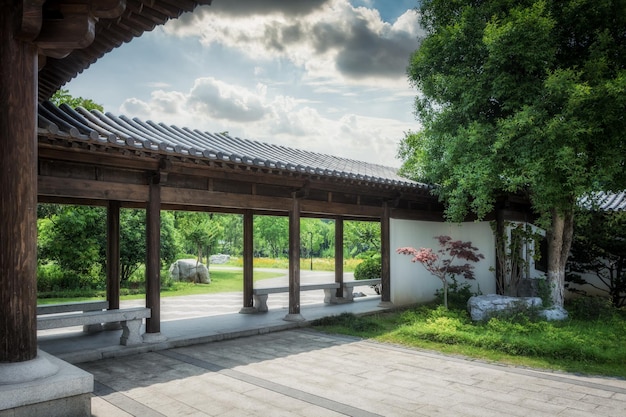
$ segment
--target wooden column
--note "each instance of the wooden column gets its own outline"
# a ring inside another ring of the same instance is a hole
[[[245,210],[243,217],[243,306],[239,313],[248,313],[257,312],[253,305],[253,259],[254,255],[253,240],[253,212],[250,210]]]
[[[107,208],[107,286],[107,300],[109,304],[109,309],[119,309],[120,305],[120,201],[109,201]]]
[[[36,323],[37,205],[37,140],[36,131],[37,109],[36,105],[37,89],[37,52],[34,45],[14,39],[21,17],[17,2],[0,3],[0,209],[0,362],[22,362],[34,359],[37,355]]]
[[[343,266],[344,258],[343,260],[344,238],[344,225],[342,216],[335,219],[335,282],[340,284],[340,287],[337,289],[336,294],[337,297],[343,297]]]
[[[152,176],[149,186],[149,198],[146,217],[146,307],[151,308],[151,318],[146,319],[146,333],[160,333],[160,193],[159,174],[157,173]]]
[[[383,212],[381,218],[381,253],[382,271],[381,284],[382,288],[381,293],[381,304],[391,304],[390,277],[390,211],[388,203],[385,202],[383,206]]]
[[[294,194],[292,208],[289,214],[289,312],[284,319],[288,321],[303,321],[304,319],[300,314],[300,201]]]

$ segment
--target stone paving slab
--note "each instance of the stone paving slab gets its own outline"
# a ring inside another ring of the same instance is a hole
[[[590,377],[497,365],[341,336],[321,334],[309,329],[298,329],[256,336],[171,349],[85,363],[79,366],[95,375],[96,389],[91,411],[95,417],[150,416],[413,416],[624,416],[626,408],[626,380]]]

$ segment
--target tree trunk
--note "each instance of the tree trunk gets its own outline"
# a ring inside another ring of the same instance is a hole
[[[548,269],[547,276],[551,291],[551,296],[554,306],[563,308],[564,296],[565,268],[572,242],[573,236],[573,211],[570,210],[565,213],[561,213],[555,209],[552,214],[552,222],[550,230],[547,231],[548,249]]]

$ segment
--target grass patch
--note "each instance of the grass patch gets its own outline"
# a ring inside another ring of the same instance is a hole
[[[162,289],[161,293],[161,297],[166,297],[242,291],[243,289],[243,272],[239,270],[211,268],[211,284],[197,284],[185,282],[172,282],[170,286]],[[67,290],[67,291],[51,293],[42,293],[38,294],[38,304],[50,304],[83,301],[99,299],[106,299],[106,292],[103,290]],[[120,299],[124,300],[141,299],[145,298],[145,290],[142,288],[130,289],[122,288]],[[279,277],[285,274],[280,271],[254,271],[254,282]]]
[[[289,262],[287,258],[254,258],[253,262],[254,268],[288,269],[289,265]],[[335,271],[335,258],[313,258],[312,266],[314,271]],[[349,259],[344,259],[343,266],[345,272],[354,272],[356,266],[362,262],[362,259],[357,259],[351,258]],[[300,266],[301,270],[311,270],[311,258],[300,258]],[[225,265],[243,267],[243,258],[231,258],[229,262]]]
[[[626,350],[623,346],[623,339],[626,332],[626,316],[617,313],[605,320],[588,321],[575,319],[559,322],[520,320],[519,316],[512,320],[494,318],[485,323],[473,323],[465,311],[457,310],[446,310],[440,307],[420,307],[414,309],[360,317],[349,315],[336,316],[315,322],[314,326],[321,331],[344,334],[412,347],[439,351],[450,354],[457,354],[489,361],[539,368],[626,378]]]

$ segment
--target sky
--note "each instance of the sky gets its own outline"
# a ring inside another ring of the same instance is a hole
[[[415,10],[417,0],[213,0],[212,5],[200,7],[110,52],[64,86],[73,96],[88,98],[104,106],[105,112],[211,132],[227,132],[232,136],[260,141],[399,168],[401,162],[397,157],[398,144],[406,132],[420,129],[413,112],[416,90],[410,85],[406,73],[410,55],[418,47],[418,37],[422,35]]]

